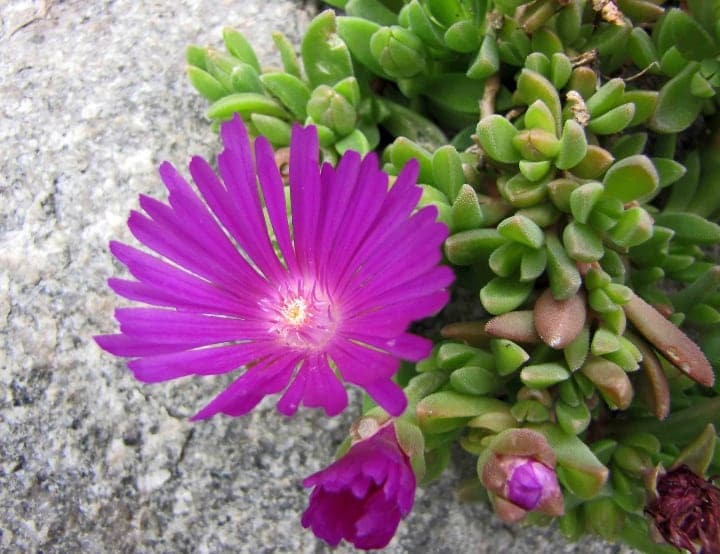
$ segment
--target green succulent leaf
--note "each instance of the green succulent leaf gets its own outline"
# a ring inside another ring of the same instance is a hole
[[[288,73],[274,72],[261,74],[260,79],[265,88],[283,104],[297,120],[302,121],[307,117],[306,107],[309,100],[311,92],[305,82],[295,76]]]
[[[693,95],[691,89],[692,79],[698,68],[697,62],[691,62],[678,74],[669,81],[660,89],[656,108],[648,124],[651,129],[660,133],[676,133],[684,131],[696,120],[702,108],[703,99]]]
[[[257,73],[261,72],[260,64],[252,47],[242,33],[229,27],[223,28],[223,41],[229,53],[239,60],[251,66]]]
[[[622,97],[622,102],[634,104],[634,115],[627,126],[630,127],[647,122],[654,113],[658,103],[659,92],[653,90],[631,90],[624,93]]]
[[[578,164],[571,167],[569,171],[581,179],[600,179],[606,171],[612,164],[614,160],[613,156],[605,148],[592,144],[587,146],[586,154]]]
[[[558,466],[557,470],[559,479],[570,492],[581,499],[589,499],[596,496],[607,480],[609,473],[608,468],[600,462],[587,445],[575,435],[564,432],[558,425],[547,423],[530,427],[540,432],[545,436],[557,457]]]
[[[581,125],[573,119],[570,119],[565,122],[560,141],[560,149],[554,163],[560,170],[566,170],[574,167],[581,163],[587,154],[588,146],[584,131]]]
[[[544,234],[542,230],[538,225],[528,218],[521,215],[515,215],[504,220],[498,224],[497,229],[500,234],[508,239],[527,246],[534,249],[540,248],[544,243]]]
[[[221,82],[205,71],[194,65],[190,65],[187,69],[189,79],[194,88],[204,97],[212,102],[216,101],[222,98],[230,92]]]
[[[699,61],[705,58],[709,58],[716,54],[716,46],[710,34],[696,21],[687,13],[677,8],[672,8],[667,11],[662,22],[662,27],[668,27],[672,34],[673,43],[678,49],[687,59]]]
[[[500,65],[499,53],[495,36],[489,33],[484,37],[480,48],[474,60],[471,64],[466,73],[467,76],[473,79],[483,80],[499,71]]]
[[[371,37],[382,27],[378,24],[363,18],[345,16],[337,17],[337,32],[340,37],[347,45],[353,57],[374,74],[384,78],[391,78],[385,72],[378,61],[373,55],[370,46]]]
[[[453,264],[458,266],[469,265],[474,262],[488,257],[492,252],[507,241],[495,228],[490,229],[474,229],[453,234],[445,242],[444,249],[449,261]]]
[[[327,85],[319,85],[312,93],[309,101],[307,105],[307,114],[316,122],[329,128],[335,132],[340,136],[345,136],[355,129],[357,121],[357,113],[350,102],[343,96]]]
[[[291,130],[291,126],[285,121],[276,117],[265,115],[258,113],[254,113],[249,117],[252,123],[260,134],[264,136],[276,147],[283,147],[290,145]]]
[[[659,187],[659,177],[655,168],[651,161],[645,155],[635,155],[623,159],[613,164],[606,174],[603,183],[606,193],[619,199],[623,202],[629,202],[653,193]]]
[[[447,47],[457,52],[464,53],[471,53],[477,50],[480,45],[480,40],[481,36],[478,32],[478,27],[472,20],[462,20],[454,23],[446,30],[443,38]]]
[[[545,389],[562,381],[567,380],[570,376],[570,372],[563,365],[556,363],[546,363],[542,364],[525,365],[520,374],[520,378],[525,385],[534,389]]]
[[[604,254],[604,248],[601,237],[589,226],[574,220],[566,226],[563,232],[563,244],[569,256],[576,261],[587,262],[591,262],[599,260]]]
[[[417,415],[420,428],[427,432],[438,433],[461,427],[471,418],[492,413],[509,413],[509,407],[502,401],[492,398],[467,395],[451,391],[442,391],[431,394],[420,401],[417,406]]]
[[[553,296],[557,300],[565,300],[575,295],[583,282],[576,266],[568,256],[563,246],[555,235],[548,233],[546,235],[547,267],[548,275]]]
[[[607,135],[617,133],[626,128],[633,120],[635,113],[635,105],[632,103],[626,103],[620,105],[597,117],[592,119],[586,128],[593,133],[600,135]]]
[[[349,0],[344,7],[345,11],[348,15],[372,21],[382,25],[393,25],[397,23],[397,14],[389,8],[382,2],[378,0]]]
[[[554,118],[556,127],[555,132],[560,133],[561,119],[561,108],[560,99],[557,90],[549,80],[539,73],[528,69],[523,69],[518,77],[516,95],[525,104],[530,105],[539,99],[548,107]]]
[[[512,279],[506,279],[497,277],[494,278],[480,290],[480,298],[483,306],[488,313],[496,315],[512,311],[524,303],[532,291],[533,286],[532,282],[525,283],[516,281]]]
[[[298,78],[301,78],[301,70],[298,58],[294,46],[284,34],[280,32],[273,32],[272,35],[273,41],[280,54],[284,72]]]
[[[411,0],[411,2],[403,7],[399,15],[399,23],[410,28],[414,32],[430,47],[440,49],[445,47],[442,36],[442,27],[427,13],[419,0]]]
[[[494,160],[504,163],[517,163],[520,159],[520,155],[515,148],[513,144],[514,137],[518,134],[518,130],[505,118],[499,115],[495,114],[484,118],[478,123],[477,132],[479,143],[485,153]]]
[[[322,85],[332,85],[345,78],[353,75],[353,68],[349,50],[345,43],[337,34],[337,21],[333,10],[325,10],[315,17],[311,22],[301,42],[301,55],[306,74],[312,88]]]
[[[273,100],[263,95],[255,93],[236,93],[225,96],[213,103],[208,109],[206,114],[209,119],[230,120],[235,112],[245,119],[249,118],[252,113],[258,113],[283,118],[286,114],[282,107]]]
[[[511,374],[524,364],[530,357],[528,353],[520,346],[511,340],[503,339],[492,339],[490,343],[491,350],[495,359],[496,369],[499,375],[504,376]]]
[[[396,79],[405,79],[413,77],[423,71],[426,65],[425,50],[421,39],[411,31],[399,26],[380,27],[372,36],[370,40],[370,52],[385,73]]]
[[[712,245],[720,243],[720,225],[717,224],[693,213],[665,213],[657,215],[655,219],[656,224],[672,229],[675,233],[675,237],[680,240],[696,244],[707,245]]]
[[[620,104],[625,88],[625,82],[619,78],[615,78],[610,80],[597,90],[586,102],[586,106],[592,118],[598,117],[608,112]]]

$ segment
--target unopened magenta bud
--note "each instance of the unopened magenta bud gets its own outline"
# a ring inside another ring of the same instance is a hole
[[[543,464],[533,460],[513,460],[519,464],[511,471],[508,483],[508,500],[528,511],[534,510],[544,496],[553,495],[560,489],[555,472]]]

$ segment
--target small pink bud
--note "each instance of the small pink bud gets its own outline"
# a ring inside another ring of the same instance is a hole
[[[512,429],[500,433],[490,445],[491,453],[485,461],[479,472],[482,483],[489,492],[497,514],[504,520],[511,523],[523,519],[528,511],[535,511],[552,516],[561,516],[564,512],[564,499],[555,471],[556,457],[543,435],[529,429]]]
[[[556,495],[559,490],[559,486],[555,472],[540,462],[528,459],[524,460],[520,459],[511,460],[515,467],[510,472],[507,484],[508,491],[507,498],[514,503],[526,510],[534,510],[539,504],[542,498]]]

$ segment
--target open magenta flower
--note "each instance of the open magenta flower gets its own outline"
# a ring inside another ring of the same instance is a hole
[[[332,546],[337,546],[343,538],[358,548],[367,549],[381,548],[387,545],[394,535],[400,520],[410,512],[414,500],[416,481],[408,456],[400,449],[393,425],[388,425],[368,438],[355,443],[345,455],[323,470],[305,479],[303,483],[304,487],[315,487],[311,494],[309,504],[302,517],[302,526],[311,528],[316,535]]]
[[[346,152],[336,167],[319,165],[316,129],[293,127],[289,167],[289,212],[283,182],[267,139],[256,138],[254,156],[246,130],[238,116],[221,127],[224,150],[218,157],[219,177],[202,157],[193,157],[189,167],[199,195],[168,162],[160,166],[160,174],[169,191],[168,204],[143,195],[139,204],[146,213],[132,212],[128,224],[133,235],[159,257],[114,241],[110,249],[137,280],[109,279],[109,284],[120,296],[154,306],[116,309],[121,333],[95,337],[100,346],[115,355],[134,358],[127,364],[140,381],[155,382],[187,376],[221,374],[246,366],[245,372],[194,418],[205,418],[220,413],[236,416],[247,413],[266,395],[283,392],[277,409],[288,416],[301,405],[324,408],[329,416],[343,411],[348,399],[340,379],[359,385],[389,413],[397,416],[407,407],[403,391],[391,380],[402,359],[417,361],[430,354],[431,342],[406,331],[411,321],[434,314],[447,303],[452,270],[439,265],[440,247],[448,232],[445,226],[435,221],[434,207],[414,212],[422,190],[416,185],[417,163],[408,163],[391,188],[375,157]]]

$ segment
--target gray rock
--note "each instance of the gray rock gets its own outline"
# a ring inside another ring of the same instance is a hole
[[[111,238],[131,240],[124,222],[139,193],[164,196],[155,168],[165,159],[183,168],[191,155],[213,156],[219,145],[202,116],[206,103],[193,92],[184,75],[184,47],[191,42],[218,44],[224,24],[244,31],[267,64],[274,61],[270,31],[280,28],[296,41],[315,8],[290,1],[254,0],[241,2],[181,1],[32,2],[16,0],[0,6],[0,319],[3,323],[0,355],[0,548],[4,552],[174,552],[323,552],[328,550],[298,523],[307,495],[299,481],[328,462],[350,423],[353,413],[329,420],[310,410],[289,421],[276,413],[271,401],[240,420],[220,417],[192,425],[186,419],[222,388],[227,379],[193,379],[153,386],[136,383],[121,361],[99,351],[91,336],[115,330],[112,312],[117,300],[106,286],[105,279],[122,271],[112,260],[106,245]],[[567,546],[555,531],[504,526],[482,505],[458,504],[453,491],[464,465],[454,465],[441,480],[419,493],[413,514],[403,524],[387,552],[617,552],[621,549],[592,541]]]

